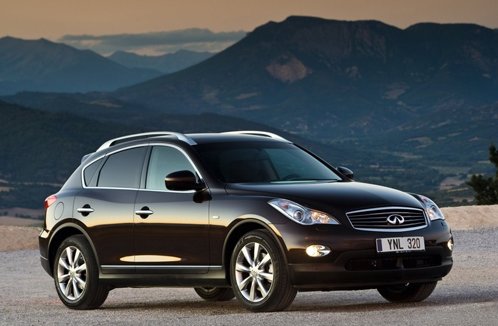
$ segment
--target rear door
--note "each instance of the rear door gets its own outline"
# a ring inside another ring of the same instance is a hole
[[[147,150],[146,146],[123,149],[105,156],[85,167],[83,171],[84,187],[75,199],[75,211],[73,216],[85,224],[94,246],[103,272],[129,273],[134,271],[133,260],[133,235],[134,215],[133,210],[140,181],[145,155]]]
[[[209,259],[208,217],[209,201],[205,201],[201,203],[194,202],[194,191],[170,191],[166,189],[164,180],[167,174],[182,170],[189,170],[199,175],[194,166],[184,151],[171,145],[158,145],[152,147],[148,164],[145,187],[138,192],[135,207],[135,264],[137,273],[204,273],[208,271]],[[147,211],[147,215],[139,214]]]

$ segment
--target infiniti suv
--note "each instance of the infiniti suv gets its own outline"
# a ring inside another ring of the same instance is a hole
[[[377,289],[381,296],[392,302],[414,302],[426,299],[452,267],[453,236],[441,210],[429,198],[380,186],[353,181],[353,173],[345,167],[335,168],[309,151],[275,134],[256,131],[238,131],[221,133],[183,134],[172,132],[156,132],[132,135],[109,140],[94,152],[83,157],[81,164],[58,192],[45,199],[46,218],[39,240],[42,267],[53,277],[58,296],[67,307],[75,309],[93,309],[102,305],[111,289],[122,287],[164,286],[191,287],[205,300],[222,301],[236,297],[244,307],[253,311],[278,311],[289,307],[298,291]]]

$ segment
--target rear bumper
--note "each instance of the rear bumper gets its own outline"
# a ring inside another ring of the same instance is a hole
[[[48,231],[44,230],[43,229],[38,238],[39,242],[40,260],[43,268],[51,277],[52,275],[51,267],[50,265],[48,253],[48,242],[49,244],[48,235],[49,235]]]

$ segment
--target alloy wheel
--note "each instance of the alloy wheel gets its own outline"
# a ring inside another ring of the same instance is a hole
[[[58,262],[57,273],[57,282],[62,294],[69,300],[78,300],[83,294],[86,288],[87,274],[87,270],[85,258],[80,250],[74,246],[67,246],[60,255]]]
[[[235,272],[236,281],[239,291],[245,299],[253,303],[259,302],[265,299],[272,289],[273,281],[273,261],[268,249],[261,244],[256,242],[249,242],[239,252],[236,259]]]

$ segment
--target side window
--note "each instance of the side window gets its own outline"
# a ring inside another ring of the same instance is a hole
[[[164,180],[167,175],[173,172],[184,170],[188,170],[195,173],[195,170],[190,162],[185,155],[176,148],[165,146],[154,146],[151,153],[147,172],[146,189],[157,190],[166,190]]]
[[[138,147],[118,152],[109,156],[100,171],[97,184],[98,187],[107,187],[130,188],[139,188],[140,178],[144,159],[147,147]]]
[[[101,165],[103,161],[103,158],[100,159],[87,166],[84,170],[83,176],[85,185],[89,187],[95,187],[97,182],[97,178],[96,173],[98,169]]]

